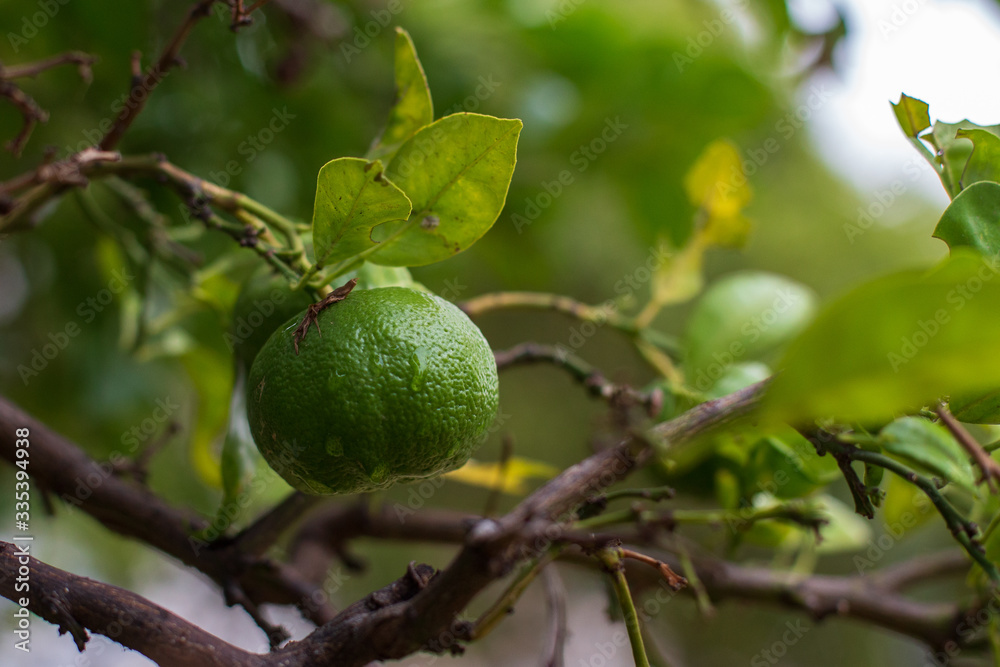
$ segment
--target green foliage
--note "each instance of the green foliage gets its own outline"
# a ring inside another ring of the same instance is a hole
[[[377,160],[370,162],[357,158],[339,158],[324,165],[319,172],[312,227],[316,261],[318,266],[325,266],[348,260],[374,248],[377,244],[371,238],[372,230],[377,226],[391,221],[408,219],[412,206],[409,199],[400,189],[384,177],[382,163]]]
[[[406,222],[384,224],[381,245],[370,258],[374,263],[398,266],[417,266],[440,261],[468,248],[492,227],[503,207],[516,160],[517,141],[522,125],[520,120],[504,120],[482,115],[462,113],[446,117],[420,130],[400,148],[387,170],[388,179],[399,186],[413,202],[413,212]]]
[[[686,349],[686,370],[690,381],[704,392],[718,378],[721,370],[734,363],[762,359],[803,330],[815,313],[816,297],[810,289],[784,277],[764,272],[738,272],[715,282],[698,301],[687,322],[684,338]]]
[[[396,102],[389,114],[388,122],[382,134],[373,144],[367,156],[370,159],[383,158],[389,161],[400,146],[422,128],[433,122],[433,105],[425,74],[409,34],[397,26],[395,44],[395,90]]]
[[[987,181],[982,181],[968,187],[956,196],[943,214],[934,232],[934,236],[946,242],[951,248],[962,247],[971,247],[987,257],[1000,254],[1000,183]]]
[[[945,428],[920,417],[904,417],[894,421],[880,431],[877,442],[885,451],[907,464],[928,471],[944,480],[970,490],[975,486],[975,480],[971,466],[964,451]]]
[[[932,272],[908,271],[887,276],[859,287],[825,307],[802,336],[793,342],[778,369],[782,369],[769,392],[767,414],[776,420],[802,424],[818,418],[833,418],[843,421],[880,422],[899,412],[916,410],[943,395],[965,395],[1000,385],[1000,358],[995,353],[995,316],[1000,308],[1000,281],[995,280],[997,268],[976,254],[957,251]]]

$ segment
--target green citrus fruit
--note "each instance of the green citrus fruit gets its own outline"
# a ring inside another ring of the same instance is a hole
[[[232,325],[226,338],[237,359],[249,367],[258,352],[276,329],[288,319],[308,306],[313,300],[303,291],[292,291],[289,281],[267,266],[261,266],[246,282],[237,297],[234,307]]]
[[[265,460],[291,485],[304,492],[323,494],[364,492],[386,487],[394,483],[430,477],[464,465],[491,425],[498,407],[498,378],[493,354],[479,329],[454,305],[434,295],[398,286],[355,291],[323,310],[299,344],[299,355],[294,351],[293,332],[306,313],[291,318],[271,336],[254,361],[248,381],[248,414],[252,435]]]

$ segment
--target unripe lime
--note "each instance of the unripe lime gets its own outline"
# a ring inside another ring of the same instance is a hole
[[[436,296],[401,286],[355,291],[320,312],[316,323],[299,343],[299,354],[294,349],[293,332],[306,313],[299,313],[277,330],[262,348],[252,366],[248,384],[248,416],[254,440],[266,461],[291,485],[304,492],[324,494],[364,492],[386,487],[394,483],[431,477],[463,465],[483,439],[498,409],[498,377],[493,355],[482,333],[456,306]]]

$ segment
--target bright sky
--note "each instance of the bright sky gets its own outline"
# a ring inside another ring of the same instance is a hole
[[[849,36],[837,54],[838,76],[822,80],[835,94],[807,123],[814,140],[827,160],[865,195],[905,175],[906,166],[918,155],[902,136],[888,102],[898,100],[901,91],[929,103],[931,118],[953,123],[966,117],[979,124],[1000,124],[1000,91],[995,74],[1000,71],[1000,10],[991,0],[836,0],[847,14]],[[816,0],[800,0],[791,2],[798,18],[805,26],[822,28],[831,15],[829,3]],[[918,190],[942,204],[948,200],[936,176],[928,169],[924,169]]]

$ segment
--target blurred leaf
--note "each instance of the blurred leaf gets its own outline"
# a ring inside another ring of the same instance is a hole
[[[391,267],[381,266],[365,262],[357,271],[356,276],[358,280],[358,289],[368,289],[392,286],[401,286],[426,291],[426,287],[415,281],[407,268],[403,267]]]
[[[753,361],[734,363],[726,368],[722,376],[715,382],[710,390],[704,394],[706,401],[731,394],[757,382],[764,380],[772,375],[772,370],[764,363]]]
[[[193,386],[196,404],[191,440],[190,458],[197,474],[206,485],[217,488],[222,488],[222,476],[220,468],[220,458],[217,447],[219,439],[225,434],[228,417],[228,408],[233,389],[234,378],[232,361],[203,347],[197,347],[185,353],[181,359]]]
[[[382,246],[368,258],[372,263],[395,266],[416,266],[441,261],[469,247],[490,229],[502,210],[515,164],[517,144],[522,125],[521,120],[507,120],[477,114],[459,113],[441,119],[419,131],[401,147],[388,167],[386,175],[407,194],[413,205],[413,213],[406,223],[387,223],[375,231],[381,234]]]
[[[370,162],[357,158],[339,158],[324,165],[319,172],[312,226],[315,256],[318,265],[323,266],[344,260],[375,247],[376,243],[371,238],[372,228],[392,220],[406,220],[411,210],[410,201],[402,191],[384,177],[382,163],[377,160]]]
[[[733,363],[757,359],[802,331],[815,313],[815,296],[810,289],[785,277],[764,272],[748,271],[728,275],[711,285],[695,306],[688,320],[684,337],[686,352],[686,371],[689,384],[700,391],[707,391]]]
[[[882,504],[882,515],[883,521],[888,530],[896,534],[897,538],[936,514],[927,496],[918,488],[894,474],[889,474],[886,486],[886,494]]]
[[[222,507],[231,506],[233,502],[243,495],[249,482],[262,459],[252,438],[247,419],[245,385],[247,370],[244,365],[238,363],[230,404],[227,430],[221,453],[221,477],[223,492]]]
[[[400,146],[423,127],[433,122],[433,106],[430,92],[422,65],[419,61],[411,38],[404,29],[396,26],[395,53],[395,103],[390,112],[387,124],[380,138],[375,141],[368,153],[369,159],[382,158],[391,159]]]
[[[1000,255],[1000,183],[983,181],[966,188],[947,207],[934,231],[934,236],[946,242],[952,249],[962,246],[974,248],[987,257]]]
[[[685,190],[691,203],[700,209],[710,218],[732,218],[741,212],[751,199],[752,193],[742,169],[741,157],[738,149],[732,142],[725,140],[716,140],[705,149],[688,172],[684,180]]]
[[[974,253],[959,249],[932,272],[906,271],[872,281],[848,293],[825,308],[803,334],[791,344],[765,400],[764,412],[776,420],[798,423],[830,417],[845,421],[881,421],[891,419],[897,411],[913,410],[936,400],[941,395],[966,395],[1000,386],[1000,355],[996,355],[996,314],[1000,309],[1000,281],[993,280],[999,270]]]
[[[974,473],[966,455],[961,447],[944,427],[919,417],[908,416],[898,419],[887,426],[879,433],[878,443],[886,452],[908,464],[930,472],[944,480],[971,490],[975,487]]]
[[[680,251],[665,259],[656,272],[653,286],[652,301],[660,306],[664,306],[688,301],[700,292],[704,284],[702,268],[705,244],[696,236]]]
[[[812,444],[792,428],[783,428],[778,435],[765,437],[755,445],[755,457],[757,469],[757,488],[768,488],[777,498],[796,498],[809,494],[838,478],[840,473],[836,460],[831,455],[819,456]]]
[[[1000,424],[1000,389],[995,389],[989,392],[972,397],[958,398],[952,397],[950,404],[951,411],[958,420],[966,423],[981,424]]]
[[[817,553],[824,554],[840,553],[860,550],[868,545],[872,537],[872,530],[870,522],[858,515],[853,507],[849,507],[838,499],[828,495],[820,495],[815,500],[821,507],[826,516],[828,523],[821,528],[822,540],[817,547]]]
[[[1000,137],[993,132],[985,129],[961,129],[955,135],[961,138],[967,138],[973,142],[972,152],[964,168],[961,180],[961,186],[963,190],[980,181],[1000,181]]]
[[[499,462],[485,463],[471,460],[462,467],[445,474],[448,479],[470,485],[495,490],[511,495],[525,495],[530,489],[529,480],[534,479],[548,480],[559,474],[562,470],[546,463],[515,456],[504,464]]]

